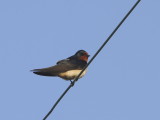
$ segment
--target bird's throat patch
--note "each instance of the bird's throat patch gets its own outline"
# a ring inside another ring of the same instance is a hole
[[[88,62],[86,61],[88,61],[88,57],[86,56],[82,56],[81,55],[80,60]]]

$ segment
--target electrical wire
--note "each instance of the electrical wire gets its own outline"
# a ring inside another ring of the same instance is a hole
[[[97,51],[87,64],[82,70],[79,74],[67,88],[62,94],[50,110],[43,119],[44,120],[48,119],[47,118],[52,112],[60,101],[69,90],[70,88],[74,86],[75,82],[79,79],[80,76],[84,71],[91,63],[103,48],[106,44],[111,38],[114,34],[119,28],[126,19],[138,4],[141,0],[138,0],[129,11],[125,16],[120,22],[117,26],[109,36],[106,40]]]

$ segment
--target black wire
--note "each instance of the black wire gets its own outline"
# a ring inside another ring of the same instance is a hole
[[[80,76],[84,71],[90,64],[99,53],[110,39],[122,24],[134,9],[138,4],[141,0],[138,0],[129,11],[117,26],[106,40],[102,45],[97,51],[87,64],[82,70],[79,74],[74,80],[72,83],[71,81],[71,83],[68,87],[59,98],[51,109],[43,119],[43,120],[47,120],[46,119],[51,113],[63,97],[68,91],[71,87],[73,87],[75,83],[79,78]]]
[[[73,85],[71,83],[69,86],[63,93],[59,98],[51,109],[43,119],[44,120],[46,120],[48,116],[49,116],[56,106],[67,92]]]

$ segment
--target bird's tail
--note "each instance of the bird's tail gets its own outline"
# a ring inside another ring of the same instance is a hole
[[[49,71],[42,69],[35,69],[30,71],[33,72],[35,74],[43,76],[57,76],[57,75],[50,71]]]

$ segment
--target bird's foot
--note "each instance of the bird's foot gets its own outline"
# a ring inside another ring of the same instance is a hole
[[[71,80],[70,79],[71,85],[73,88],[75,81],[74,83],[74,79],[73,81]]]

